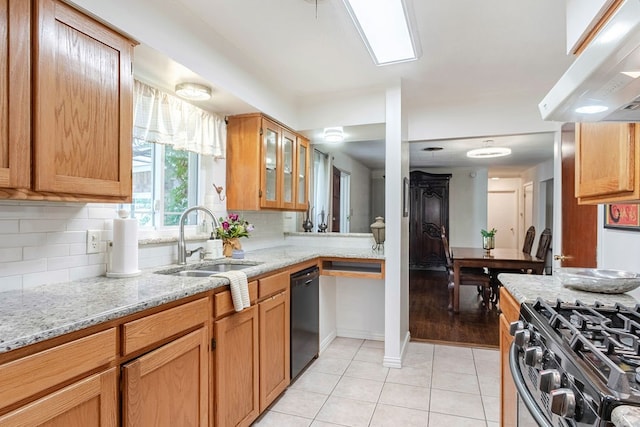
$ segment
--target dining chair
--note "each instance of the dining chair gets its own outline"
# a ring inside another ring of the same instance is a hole
[[[529,254],[530,254],[532,249],[535,238],[535,228],[534,226],[530,226],[527,230],[525,236],[522,252]]]
[[[479,287],[482,289],[481,295],[482,293],[483,305],[488,310],[491,290],[491,283],[490,276],[484,272],[484,269],[480,268],[462,268],[460,272],[459,285],[471,285]],[[441,238],[446,260],[446,266],[448,274],[448,282],[449,300],[448,309],[453,310],[454,277],[453,264],[451,257],[451,254],[445,227],[442,225],[441,232]]]
[[[538,247],[536,253],[536,257],[539,259],[546,260],[548,253],[549,248],[551,244],[552,236],[550,228],[545,228],[541,234],[539,240]]]

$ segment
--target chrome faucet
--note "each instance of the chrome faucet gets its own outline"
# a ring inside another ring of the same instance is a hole
[[[194,206],[187,209],[181,214],[179,221],[179,229],[178,252],[178,259],[177,263],[180,265],[186,265],[186,258],[190,256],[203,248],[199,248],[193,251],[190,251],[186,249],[184,234],[184,224],[188,216],[191,212],[199,210],[205,212],[212,218],[214,229],[220,226],[220,224],[211,210],[203,206]]]

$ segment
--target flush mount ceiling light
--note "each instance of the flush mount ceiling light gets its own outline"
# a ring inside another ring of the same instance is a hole
[[[325,142],[334,143],[342,142],[344,139],[343,127],[331,127],[329,128],[325,128],[323,137]]]
[[[415,26],[411,21],[414,15],[408,10],[406,0],[380,0],[373,2],[369,0],[343,0],[350,15],[376,65],[384,65],[415,60],[420,56],[420,48],[415,31]]]
[[[181,83],[175,86],[175,91],[177,95],[183,98],[190,100],[202,101],[207,100],[211,98],[211,88],[207,86],[201,84],[195,83],[190,83]]]
[[[471,150],[466,153],[467,157],[474,158],[490,158],[506,156],[511,154],[511,149],[504,147],[485,147]]]

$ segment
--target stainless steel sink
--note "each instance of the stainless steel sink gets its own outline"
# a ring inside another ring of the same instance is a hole
[[[193,264],[166,270],[156,271],[157,274],[194,277],[206,277],[217,273],[235,270],[242,270],[259,264],[259,263],[243,261],[242,262],[220,261],[221,262]]]

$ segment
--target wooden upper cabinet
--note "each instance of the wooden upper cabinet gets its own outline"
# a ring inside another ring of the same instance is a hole
[[[0,188],[28,188],[30,184],[30,146],[31,142],[30,127],[30,113],[31,109],[30,94],[31,76],[30,69],[31,29],[30,20],[31,2],[23,0],[0,0],[0,144]]]
[[[301,190],[305,199],[308,199],[308,142],[295,132],[259,113],[233,116],[228,118],[227,131],[227,207],[231,210],[259,210],[263,209],[284,210],[306,210],[306,200],[300,200]],[[300,188],[300,161],[307,167],[303,172],[304,187]],[[304,160],[300,158],[301,143],[303,147]]]
[[[280,126],[263,117],[261,125],[260,132],[262,139],[261,173],[260,190],[260,208],[277,208],[281,207],[282,191],[282,132]]]
[[[310,152],[309,140],[298,135],[297,142],[297,165],[296,200],[296,210],[306,211],[308,207],[309,198]]]
[[[38,0],[35,12],[34,69],[34,120],[33,127],[34,165],[34,191],[114,197],[131,200],[131,185],[132,81],[132,42],[98,22],[60,1],[54,0]]]
[[[576,186],[576,196],[580,204],[595,204],[613,202],[632,202],[640,200],[640,154],[638,125],[633,123],[577,123],[576,128],[575,178]]]

